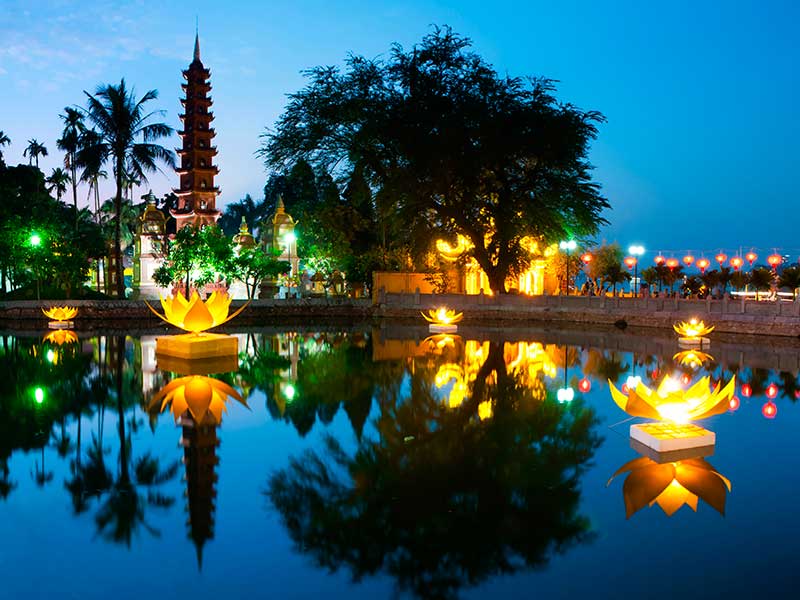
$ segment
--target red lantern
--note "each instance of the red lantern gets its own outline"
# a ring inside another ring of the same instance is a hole
[[[766,396],[771,400],[776,398],[778,394],[778,388],[776,384],[772,383],[766,388]]]
[[[630,391],[630,389],[626,382],[624,385],[623,383],[621,390],[624,394],[628,394]]]
[[[750,384],[746,383],[741,385],[741,394],[743,397],[747,398],[751,397],[752,393],[752,388]]]
[[[795,389],[794,394],[795,399],[800,399],[800,390],[796,390]]]
[[[689,384],[691,380],[688,374],[683,374],[680,379],[680,380],[683,385],[687,385]]]
[[[580,257],[583,262],[588,265],[593,259],[593,255],[591,253],[587,252]]]
[[[687,267],[691,266],[694,262],[695,259],[693,255],[688,254],[682,258],[683,262]]]
[[[720,266],[728,259],[727,255],[723,253],[720,253],[715,256],[715,258],[720,265]]]
[[[737,411],[740,406],[740,401],[738,397],[734,396],[730,399],[729,404],[729,410],[732,411]]]
[[[701,271],[703,274],[710,264],[710,262],[708,259],[702,258],[698,260],[697,259],[696,265]]]
[[[651,374],[651,379],[655,380],[657,379],[659,374],[659,370],[658,369],[654,369]]]
[[[578,386],[580,392],[584,393],[588,393],[591,389],[591,380],[587,378],[584,378],[579,381]]]
[[[676,268],[679,264],[678,260],[674,258],[667,259],[666,264],[668,268],[672,269]]]
[[[658,265],[664,264],[666,260],[665,257],[659,254],[654,258],[654,262]]]
[[[637,264],[637,260],[635,257],[629,256],[624,259],[624,262],[626,266],[630,269],[631,269]]]
[[[767,262],[775,269],[781,264],[783,260],[781,255],[777,254],[773,254],[768,257]]]
[[[774,419],[777,413],[777,406],[771,401],[769,401],[763,405],[762,410],[762,415],[766,418],[770,419]]]
[[[732,267],[736,270],[737,270],[741,267],[743,263],[743,259],[740,257],[736,256],[732,258],[731,257],[730,263]]]
[[[748,261],[751,266],[757,258],[757,254],[751,251],[745,255],[746,260]]]

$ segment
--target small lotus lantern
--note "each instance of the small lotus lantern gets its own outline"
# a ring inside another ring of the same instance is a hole
[[[711,333],[716,328],[713,326],[706,326],[703,321],[693,317],[689,322],[683,322],[675,323],[673,327],[680,337],[678,341],[680,346],[706,346],[710,344],[710,340],[705,336]]]
[[[150,310],[163,321],[189,332],[182,335],[160,337],[156,339],[156,353],[186,359],[203,359],[238,354],[238,344],[236,338],[228,335],[208,333],[208,329],[224,324],[239,314],[248,305],[246,304],[232,314],[228,315],[231,299],[227,292],[214,291],[204,303],[195,291],[188,300],[183,294],[177,293],[170,297],[161,297],[161,304],[164,311],[164,316],[157,312],[150,304],[146,303]]]
[[[52,320],[48,323],[48,327],[52,329],[71,329],[74,325],[72,319],[78,314],[78,309],[74,307],[64,306],[53,306],[46,310],[43,307],[42,312]]]
[[[612,397],[617,405],[631,416],[652,419],[657,422],[631,425],[630,437],[657,452],[668,452],[715,445],[715,434],[690,422],[728,412],[729,403],[735,392],[735,376],[724,387],[719,383],[711,390],[709,376],[704,377],[686,390],[681,389],[680,383],[667,375],[655,391],[640,382],[626,394],[617,389],[610,380],[609,385]]]
[[[696,370],[704,364],[714,362],[714,357],[707,353],[697,350],[684,350],[677,353],[672,358],[681,365]]]
[[[454,310],[441,307],[437,309],[430,309],[427,314],[423,312],[422,315],[429,324],[429,331],[433,333],[453,333],[457,331],[457,325],[463,318],[463,313],[456,313]]]
[[[43,342],[54,344],[59,346],[72,344],[78,342],[78,336],[74,331],[66,329],[61,329],[50,332],[43,337]]]
[[[153,396],[149,408],[153,410],[157,408],[162,412],[169,406],[176,422],[187,412],[196,423],[203,424],[220,425],[222,418],[222,414],[227,410],[226,405],[229,398],[235,399],[246,407],[246,402],[238,391],[229,385],[221,381],[210,377],[199,375],[192,375],[172,380]]]

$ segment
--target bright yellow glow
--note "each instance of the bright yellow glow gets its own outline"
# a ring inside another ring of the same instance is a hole
[[[443,259],[450,262],[454,262],[465,252],[471,249],[473,245],[468,239],[461,235],[458,235],[456,245],[452,245],[444,239],[438,239],[436,242],[436,248]]]
[[[232,398],[247,406],[246,402],[236,390],[227,384],[214,378],[198,375],[193,375],[175,379],[162,388],[153,398],[150,403],[151,409],[160,403],[159,411],[163,412],[169,403],[175,420],[188,411],[197,423],[211,423],[217,425],[221,423],[222,413],[227,410],[226,405],[228,398]]]
[[[685,350],[674,355],[672,359],[684,366],[696,369],[700,367],[707,362],[714,362],[714,357],[707,353],[694,350]]]
[[[164,310],[163,316],[145,301],[151,311],[163,320],[177,327],[196,334],[220,325],[235,317],[248,305],[246,304],[234,313],[228,316],[231,298],[227,292],[220,292],[214,291],[204,303],[196,292],[193,292],[188,302],[182,293],[178,293],[171,297],[161,297],[161,303]]]
[[[78,337],[74,331],[63,329],[58,329],[50,332],[44,336],[43,341],[46,342],[58,345],[70,344],[78,342]]]
[[[73,307],[63,306],[58,307],[54,306],[46,310],[43,307],[42,311],[46,316],[52,320],[61,322],[62,321],[68,321],[74,318],[78,314],[78,309]]]
[[[723,413],[728,411],[728,403],[735,390],[735,375],[723,388],[719,382],[711,392],[710,387],[710,379],[707,375],[685,391],[681,390],[676,381],[670,377],[665,377],[655,392],[641,382],[626,395],[615,387],[609,379],[609,385],[612,397],[619,407],[631,416],[671,421],[677,423],[685,423]]]
[[[673,325],[674,330],[682,337],[691,339],[695,339],[711,333],[716,328],[713,326],[706,326],[703,321],[693,317],[689,322],[680,322]]]
[[[731,491],[731,482],[717,471],[702,458],[695,458],[669,463],[660,464],[646,457],[639,457],[627,463],[612,476],[608,483],[621,474],[628,473],[623,488],[623,493],[627,519],[646,506],[658,505],[669,518],[685,504],[696,512],[698,499],[702,499],[720,513],[724,514],[727,493]]]
[[[478,404],[478,415],[481,420],[485,420],[491,418],[493,415],[493,409],[491,401],[485,401]]]
[[[443,307],[436,309],[430,309],[427,314],[423,312],[422,315],[429,323],[436,325],[451,325],[460,322],[463,318],[463,313],[457,313],[453,310],[447,309]]]

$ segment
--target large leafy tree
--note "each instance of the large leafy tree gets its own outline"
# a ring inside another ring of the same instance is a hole
[[[592,235],[604,221],[601,212],[609,205],[592,179],[587,154],[603,115],[593,111],[586,112],[556,100],[554,82],[543,78],[520,79],[502,76],[470,49],[470,41],[446,29],[437,29],[408,52],[396,44],[385,61],[350,56],[345,73],[331,66],[308,70],[309,86],[292,96],[274,131],[267,134],[261,151],[269,168],[284,168],[303,159],[340,177],[359,167],[374,194],[372,201],[383,215],[376,198],[387,198],[405,218],[407,235],[421,227],[428,229],[428,244],[433,232],[466,235],[473,247],[470,252],[488,276],[493,290],[504,293],[506,277],[525,268],[529,259],[523,239],[530,236],[549,243],[560,239]]]
[[[146,112],[147,103],[158,98],[157,90],[150,90],[137,101],[133,89],[128,88],[123,78],[118,85],[109,84],[99,86],[93,95],[86,92],[88,106],[84,114],[96,130],[97,135],[92,137],[80,152],[81,164],[98,165],[110,161],[116,185],[114,236],[114,252],[116,267],[116,295],[124,297],[124,286],[121,241],[121,228],[123,197],[127,183],[131,178],[146,183],[148,174],[158,171],[160,162],[172,168],[175,164],[175,153],[155,142],[174,133],[173,129],[164,123],[152,121],[166,112],[161,110]]]

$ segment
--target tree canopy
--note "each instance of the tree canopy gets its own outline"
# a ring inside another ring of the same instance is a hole
[[[261,152],[269,169],[287,169],[302,159],[342,181],[358,170],[369,188],[371,207],[383,218],[393,212],[402,215],[408,241],[433,243],[434,236],[462,234],[472,242],[471,254],[488,276],[493,290],[503,293],[505,278],[527,267],[528,256],[523,239],[529,236],[549,244],[560,239],[591,236],[605,220],[600,213],[610,206],[591,177],[588,149],[604,116],[594,111],[584,111],[556,100],[554,81],[544,78],[517,78],[502,76],[471,49],[471,42],[447,29],[437,29],[408,51],[395,44],[385,60],[349,56],[344,73],[334,67],[316,67],[306,72],[310,84],[292,96],[274,131],[266,133]],[[420,229],[428,235],[415,236]]]

